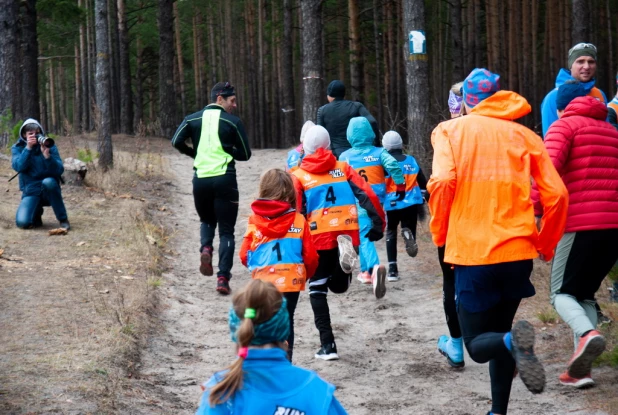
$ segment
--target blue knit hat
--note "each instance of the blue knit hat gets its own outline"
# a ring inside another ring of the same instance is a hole
[[[558,89],[556,100],[556,106],[557,110],[564,110],[572,100],[578,97],[585,96],[588,94],[585,88],[580,82],[571,82],[561,85]]]
[[[278,342],[283,342],[287,340],[290,331],[289,316],[287,309],[287,301],[284,297],[280,309],[268,320],[259,324],[254,324],[254,336],[250,343],[252,345],[261,345]],[[229,325],[232,342],[238,343],[237,335],[237,331],[243,320],[236,313],[232,305],[229,312]]]
[[[500,76],[489,71],[489,70],[482,68],[475,68],[464,81],[463,88],[463,93],[464,101],[469,107],[473,107],[480,103],[483,100],[491,96],[500,89]]]

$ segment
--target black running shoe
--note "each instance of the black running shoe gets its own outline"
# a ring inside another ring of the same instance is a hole
[[[327,361],[334,360],[340,359],[337,353],[336,345],[333,341],[333,343],[321,346],[321,347],[315,355],[315,358]]]
[[[524,320],[519,320],[513,327],[511,331],[512,354],[520,377],[527,388],[533,393],[541,393],[544,389],[546,381],[545,371],[543,366],[534,353],[534,348],[535,338],[534,327],[528,322]]]
[[[387,275],[387,279],[390,283],[391,282],[399,281],[399,277],[397,264],[396,263],[393,263],[389,264],[389,267]]]
[[[418,252],[418,246],[413,235],[411,230],[407,228],[401,228],[401,234],[404,240],[406,252],[411,257],[415,257]]]

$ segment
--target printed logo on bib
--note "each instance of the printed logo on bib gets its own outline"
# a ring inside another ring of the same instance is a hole
[[[272,415],[305,415],[307,414],[303,411],[293,408],[285,407],[281,406],[277,406],[275,411]]]
[[[413,171],[415,170],[413,166],[409,164],[404,164],[404,169],[407,171]]]
[[[317,230],[317,223],[314,221],[315,222],[311,222],[310,225],[310,230]]]
[[[284,285],[285,283],[285,277],[281,277],[275,280],[275,285]]]
[[[340,178],[345,176],[343,172],[339,169],[337,169],[329,171],[329,174],[334,178]]]
[[[339,220],[338,218],[334,218],[329,221],[329,225],[332,227],[335,227],[339,225]]]
[[[362,159],[366,162],[375,162],[379,161],[379,159],[373,156],[366,156]]]
[[[358,213],[356,206],[351,206],[349,209],[349,214],[354,217],[355,217],[359,214]]]
[[[288,233],[301,233],[302,229],[303,228],[297,228],[292,225],[290,229],[289,228]]]

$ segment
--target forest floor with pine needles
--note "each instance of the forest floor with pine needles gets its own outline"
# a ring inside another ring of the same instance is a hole
[[[0,412],[10,414],[104,414],[194,414],[201,394],[199,384],[235,359],[226,320],[231,299],[215,293],[215,279],[199,274],[199,221],[193,205],[191,160],[172,149],[168,140],[115,136],[115,170],[107,174],[90,169],[85,187],[63,186],[63,194],[73,229],[66,236],[47,236],[56,223],[50,208],[46,208],[43,228],[25,231],[14,228],[14,216],[20,196],[16,182],[5,182],[13,174],[8,161],[0,159],[0,324]],[[447,332],[441,302],[441,276],[436,253],[425,223],[419,223],[419,256],[409,259],[399,241],[400,282],[387,283],[387,297],[376,301],[368,288],[354,281],[346,294],[329,296],[333,325],[341,360],[333,362],[316,361],[313,356],[319,344],[307,295],[303,292],[296,314],[295,364],[317,371],[323,378],[337,386],[337,396],[350,414],[485,414],[490,406],[488,366],[473,363],[466,354],[466,369],[452,370],[435,348],[438,336]],[[571,333],[555,314],[547,301],[549,265],[536,261],[533,279],[538,295],[523,302],[517,318],[527,318],[537,329],[537,349],[548,370],[546,392],[532,396],[518,378],[514,383],[508,414],[618,414],[618,374],[609,353],[592,373],[598,385],[588,390],[574,390],[561,386],[557,379],[572,351]],[[261,173],[268,168],[284,165],[285,150],[257,150],[249,162],[237,163],[241,204],[236,230],[236,247],[238,251]],[[63,157],[92,154],[96,159],[94,136],[57,140]],[[616,321],[603,329],[612,349],[618,342],[618,306],[610,304],[605,285],[598,295],[605,313]],[[231,285],[236,291],[251,278],[236,258]],[[384,241],[377,242],[380,258],[386,260]]]

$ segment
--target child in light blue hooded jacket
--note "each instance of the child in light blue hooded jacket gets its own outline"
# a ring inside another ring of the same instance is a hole
[[[386,197],[386,177],[390,175],[396,186],[397,199],[403,199],[405,195],[405,180],[400,166],[396,159],[383,148],[373,146],[375,135],[368,120],[364,117],[355,117],[350,120],[347,130],[347,138],[352,147],[341,154],[339,160],[345,161],[361,175],[369,184],[380,200],[383,205]],[[371,227],[371,221],[366,212],[357,204],[361,240],[360,251],[361,272],[357,278],[363,284],[383,285],[386,277],[386,269],[384,265],[379,265],[379,259],[373,242],[381,239],[384,235],[372,235],[369,231]]]
[[[286,300],[272,283],[254,279],[235,295],[229,313],[229,326],[232,339],[237,345],[237,360],[226,370],[216,373],[202,386],[204,392],[196,415],[251,415],[255,414],[292,415],[348,415],[334,395],[335,387],[321,379],[315,372],[293,366],[287,358],[286,343],[290,328]]]

